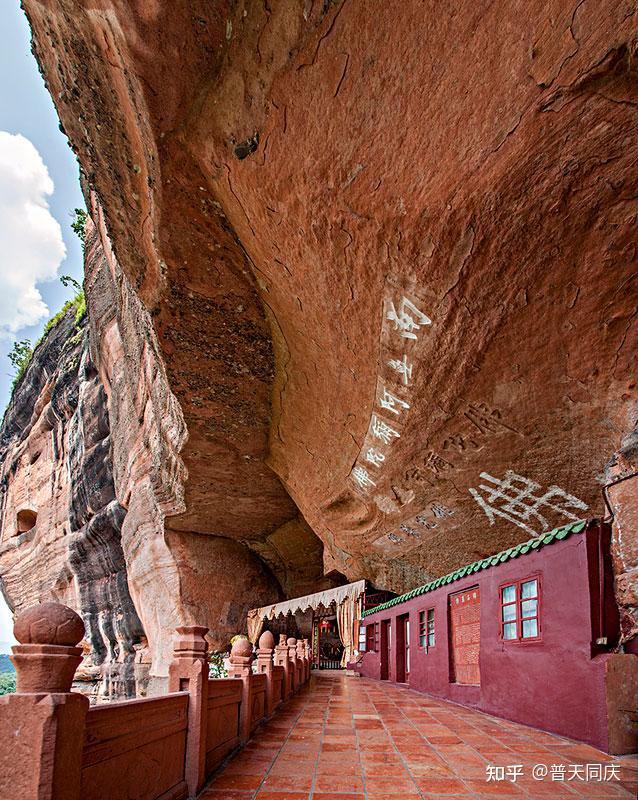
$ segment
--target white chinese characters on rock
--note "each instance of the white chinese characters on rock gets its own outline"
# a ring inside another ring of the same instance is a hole
[[[402,410],[409,410],[410,406],[407,402],[396,396],[391,393],[384,387],[381,397],[379,399],[379,404],[382,409],[389,411],[397,416],[400,416]]]
[[[429,530],[437,529],[441,521],[454,516],[455,511],[437,502],[431,502],[429,508],[425,508],[414,517],[399,525],[398,530],[391,531],[374,543],[383,546],[388,541],[396,545],[418,544],[422,539],[422,529]]]
[[[398,304],[398,311],[393,300],[388,301],[386,312],[386,319],[394,324],[394,330],[398,332],[401,337],[416,340],[417,338],[417,331],[423,326],[431,325],[432,321],[428,316],[419,310],[413,302],[403,295]]]
[[[411,381],[412,377],[413,364],[408,364],[407,355],[403,354],[403,359],[390,359],[387,363],[389,367],[400,375],[404,386],[409,386],[409,382]]]
[[[548,531],[553,526],[547,517],[551,515],[553,521],[556,517],[573,522],[579,520],[582,515],[578,516],[574,511],[587,511],[588,505],[578,498],[553,485],[542,493],[540,484],[507,469],[504,479],[500,480],[485,472],[480,472],[480,477],[488,483],[479,484],[478,488],[470,488],[469,492],[488,518],[490,525],[494,525],[496,516],[505,519],[536,537]]]
[[[399,291],[383,302],[382,356],[386,378],[378,375],[375,406],[371,415],[366,439],[350,474],[351,479],[359,491],[366,493],[377,486],[377,481],[387,461],[393,443],[401,437],[401,426],[397,427],[397,423],[404,420],[410,409],[410,403],[405,395],[412,383],[414,371],[414,359],[408,354],[418,341],[422,329],[432,324],[430,317],[419,308],[420,300],[404,291]],[[382,412],[387,418],[381,417]]]

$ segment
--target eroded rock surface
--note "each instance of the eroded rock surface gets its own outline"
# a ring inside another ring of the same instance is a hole
[[[530,2],[507,8],[491,3],[390,3],[285,1],[274,3],[77,3],[70,0],[25,0],[36,52],[63,124],[82,166],[99,237],[113,289],[92,289],[101,279],[90,266],[88,289],[100,372],[111,401],[116,497],[127,510],[122,534],[133,598],[146,627],[172,609],[184,573],[187,585],[215,584],[217,548],[241,548],[241,564],[269,565],[259,593],[295,592],[294,576],[333,571],[397,591],[572,519],[602,514],[606,465],[636,425],[636,257],[638,124],[635,69],[636,7],[620,0],[603,3]],[[635,584],[635,526],[625,533],[618,583]],[[198,593],[178,613],[204,612],[207,600]],[[312,566],[303,561],[311,530],[324,548],[312,545]],[[238,581],[228,602],[245,601]]]
[[[86,689],[102,697],[131,696],[145,691],[149,662],[142,627],[129,592],[125,560],[121,543],[121,529],[127,511],[116,501],[110,454],[110,426],[103,386],[89,357],[86,318],[76,324],[76,309],[71,307],[39,346],[7,409],[0,433],[0,522],[1,526],[0,565],[2,590],[16,614],[39,602],[58,601],[78,610],[84,619],[86,633],[86,657],[77,677],[89,682]]]

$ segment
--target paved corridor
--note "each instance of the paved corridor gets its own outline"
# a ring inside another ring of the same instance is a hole
[[[309,687],[283,707],[268,724],[257,730],[251,742],[219,771],[200,796],[200,800],[400,800],[418,800],[493,797],[546,798],[636,798],[638,783],[638,756],[614,760],[593,748],[434,699],[396,685],[349,677],[342,673],[314,673]],[[588,764],[591,771],[617,765],[624,787],[617,781],[582,780]],[[487,766],[511,767],[504,780],[487,780]],[[542,780],[533,779],[532,769],[550,773]]]

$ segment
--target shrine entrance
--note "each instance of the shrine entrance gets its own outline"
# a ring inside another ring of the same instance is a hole
[[[251,642],[256,644],[263,630],[268,629],[274,634],[311,639],[313,664],[314,669],[335,669],[346,668],[358,655],[359,630],[362,610],[366,607],[366,581],[359,581],[325,589],[315,593],[250,610],[247,616],[248,635]],[[370,593],[376,601],[380,596],[387,600],[387,594],[374,590]]]
[[[342,659],[344,647],[339,634],[336,614],[327,613],[323,616],[319,616],[315,621],[317,642],[316,649],[316,662],[319,669],[338,669],[342,668]]]

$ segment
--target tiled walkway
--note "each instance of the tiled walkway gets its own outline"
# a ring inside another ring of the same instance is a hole
[[[593,748],[431,698],[399,686],[346,676],[342,673],[314,673],[309,687],[283,707],[213,779],[198,800],[409,800],[455,800],[486,797],[563,798],[636,798],[638,783],[638,758],[611,759]],[[617,781],[601,782],[566,778],[584,768],[575,765],[620,763],[623,786]],[[486,781],[487,765],[522,765],[523,776],[513,780]],[[566,765],[565,781],[533,780],[531,770],[537,765]]]

